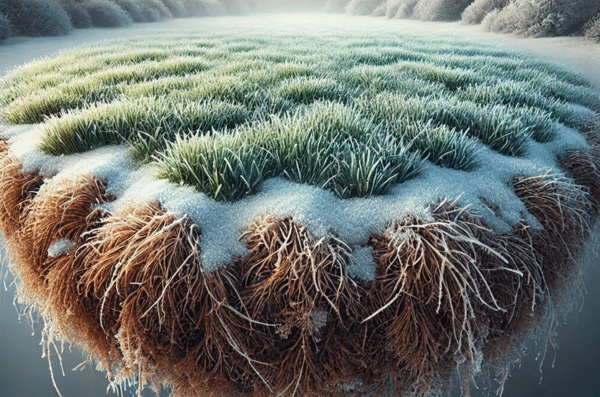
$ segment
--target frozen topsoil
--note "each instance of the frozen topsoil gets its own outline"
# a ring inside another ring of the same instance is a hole
[[[269,14],[269,15],[246,17],[230,17],[174,20],[150,24],[138,24],[130,28],[106,30],[99,29],[77,30],[68,36],[52,38],[14,38],[0,44],[0,77],[21,64],[87,43],[162,32],[196,31],[217,32],[251,29],[263,29],[277,31],[315,32],[324,31],[390,31],[411,34],[433,34],[495,44],[502,48],[536,55],[571,68],[585,76],[596,88],[600,89],[600,46],[580,38],[523,39],[508,35],[502,35],[485,32],[478,26],[469,26],[456,23],[428,23],[406,20],[386,20],[380,18],[314,14]],[[587,353],[596,351],[596,364],[585,366],[590,379],[598,379],[600,375],[600,365],[597,361],[600,339],[600,319],[592,313],[590,317],[598,320],[590,325],[595,329],[589,342],[596,350],[585,347]],[[598,302],[600,291],[596,288],[590,288],[597,294],[587,297],[588,304],[583,309],[592,309],[590,302]],[[593,280],[598,281],[598,266],[595,264],[588,269]],[[0,365],[0,377],[3,385],[5,380],[1,374],[6,373],[4,365]],[[0,338],[0,347],[6,343],[5,333]],[[8,301],[8,296],[2,296],[2,306]],[[528,382],[537,384],[537,378],[529,378]],[[590,385],[591,389],[599,387],[598,383]],[[533,395],[541,395],[539,391],[533,391]],[[576,338],[574,342],[581,343],[581,338]],[[559,362],[564,352],[559,353]],[[556,371],[552,371],[553,378]]]

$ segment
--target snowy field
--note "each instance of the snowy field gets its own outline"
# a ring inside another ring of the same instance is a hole
[[[392,21],[369,18],[315,15],[281,15],[274,14],[261,17],[229,17],[206,19],[175,20],[149,25],[141,25],[121,30],[80,30],[67,37],[31,39],[19,38],[10,40],[0,46],[0,75],[30,60],[46,56],[84,44],[115,38],[161,32],[189,31],[219,32],[261,28],[281,32],[361,32],[367,30],[382,32],[390,31],[413,34],[417,33],[450,36],[499,45],[502,49],[522,51],[569,67],[585,76],[596,88],[600,88],[600,52],[597,45],[577,38],[535,39],[521,39],[509,36],[486,33],[475,27],[451,23],[428,23],[400,20]],[[546,357],[543,382],[538,386],[540,375],[533,354],[526,359],[522,370],[513,372],[513,378],[508,383],[504,396],[522,395],[539,396],[595,395],[599,392],[600,364],[600,316],[592,303],[600,300],[600,276],[597,262],[588,267],[586,283],[588,294],[578,321],[570,321],[568,325],[559,329],[558,343],[561,347],[557,354],[556,367],[552,369],[553,351]],[[31,331],[25,324],[17,325],[14,310],[10,304],[14,290],[10,287],[8,292],[2,291],[1,299],[0,348],[0,383],[3,388],[2,392],[12,396],[36,396],[35,391],[27,391],[28,386],[39,388],[40,392],[52,390],[46,360],[40,359],[39,333],[33,338],[21,338]],[[92,382],[86,380],[85,392],[75,379],[79,374],[68,373],[66,378],[58,381],[64,395],[94,395],[91,389],[100,391],[98,395],[104,395],[102,376],[86,367],[83,378],[92,377],[101,380]],[[21,356],[21,343],[33,346],[31,367],[22,368],[11,364],[11,358]],[[41,382],[30,382],[15,374],[29,371],[47,381],[44,386]],[[74,365],[66,364],[67,372]],[[42,368],[32,370],[34,365]]]

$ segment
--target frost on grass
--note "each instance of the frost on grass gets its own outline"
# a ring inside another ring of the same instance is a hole
[[[418,175],[424,160],[449,169],[471,171],[477,168],[475,144],[479,141],[500,154],[523,158],[530,140],[552,142],[561,122],[571,127],[576,123],[569,102],[600,110],[600,99],[579,77],[559,68],[541,65],[520,56],[470,44],[452,51],[449,42],[430,42],[422,38],[375,34],[372,39],[334,34],[297,39],[284,33],[260,39],[243,33],[212,36],[158,37],[150,42],[144,39],[87,48],[7,76],[0,90],[0,103],[4,105],[3,117],[12,124],[39,123],[44,133],[40,147],[44,153],[58,156],[79,153],[105,145],[127,143],[140,164],[154,160],[159,165],[161,178],[191,186],[219,201],[235,201],[258,192],[263,181],[275,176],[328,189],[341,198],[377,196]]]

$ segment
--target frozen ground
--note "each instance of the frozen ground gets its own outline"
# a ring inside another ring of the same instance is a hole
[[[479,27],[467,26],[456,23],[428,23],[406,20],[388,20],[369,17],[354,17],[311,14],[283,15],[271,14],[266,16],[248,17],[233,17],[174,20],[152,24],[136,25],[132,28],[108,30],[93,29],[87,30],[76,30],[72,35],[55,38],[15,38],[0,45],[0,76],[23,63],[86,43],[158,32],[199,30],[210,32],[252,28],[263,28],[272,30],[319,31],[325,30],[348,31],[362,31],[369,30],[405,32],[411,34],[437,34],[447,36],[457,36],[475,41],[493,43],[505,48],[533,54],[570,67],[581,73],[600,90],[600,46],[579,38],[522,39],[511,36],[483,32]],[[600,272],[597,261],[589,267],[586,282],[588,293],[583,311],[576,322],[572,318],[568,326],[562,327],[558,342],[561,346],[554,369],[551,368],[553,353],[549,354],[544,370],[543,384],[537,385],[540,375],[533,356],[528,357],[522,370],[514,373],[504,394],[509,397],[516,396],[548,397],[559,396],[587,396],[600,395],[600,314],[594,304],[600,301]],[[16,324],[16,316],[11,305],[13,288],[7,292],[0,292],[0,395],[15,396],[42,396],[53,392],[46,361],[40,358],[39,333],[33,338],[28,337],[31,329],[27,326]],[[83,376],[68,373],[67,381],[60,383],[65,396],[95,396],[90,388],[92,374],[88,367]],[[101,374],[96,372],[93,377],[98,380],[97,396],[105,395]],[[19,361],[23,362],[25,354],[32,356],[31,363],[37,367],[19,366],[14,364]],[[32,382],[24,377],[25,371],[32,371],[36,381]],[[31,385],[41,392],[28,391]],[[77,378],[84,379],[85,385],[81,384]]]

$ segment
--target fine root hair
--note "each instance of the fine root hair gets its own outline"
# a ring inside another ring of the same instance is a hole
[[[42,179],[36,172],[23,172],[22,168],[22,164],[18,158],[9,152],[8,144],[4,141],[0,139],[0,226],[7,241],[11,241],[15,232],[22,227],[24,215],[29,204],[41,185]]]
[[[514,178],[513,185],[517,196],[523,200],[528,211],[535,216],[543,228],[542,232],[536,234],[535,238],[543,241],[536,241],[535,246],[540,248],[546,258],[544,271],[565,274],[569,272],[570,264],[574,264],[574,258],[579,252],[589,236],[590,231],[589,216],[592,205],[589,193],[585,187],[577,184],[571,179],[559,174],[549,172],[543,175]]]
[[[559,160],[559,164],[569,177],[573,179],[576,184],[587,188],[589,192],[589,198],[592,204],[592,211],[588,214],[594,219],[600,211],[600,150],[598,146],[592,146],[589,150],[585,151],[581,150],[575,150],[565,153]]]
[[[32,295],[45,302],[47,296],[47,281],[48,272],[56,261],[47,253],[53,244],[62,239],[72,241],[74,248],[82,242],[82,234],[93,225],[95,216],[91,216],[94,212],[93,205],[102,203],[106,201],[104,194],[104,183],[87,174],[57,178],[46,181],[40,190],[30,201],[22,220],[23,226],[15,233],[15,238],[9,241],[9,247],[13,251],[19,274],[23,282],[22,286],[26,295]]]
[[[351,330],[361,312],[358,286],[347,276],[346,265],[352,259],[351,248],[334,236],[316,240],[304,226],[296,223],[290,218],[278,218],[270,216],[251,226],[242,236],[251,252],[241,263],[242,283],[242,301],[254,323],[250,338],[254,346],[262,349],[255,351],[259,369],[267,382],[265,386],[274,394],[288,396],[321,396],[325,390],[336,391],[339,384],[357,379],[361,347]]]
[[[118,342],[123,358],[120,377],[137,379],[141,388],[148,382],[156,389],[161,384],[173,384],[170,396],[197,396],[201,389],[207,395],[239,392],[240,384],[252,378],[251,361],[246,354],[242,316],[238,313],[235,292],[238,288],[236,275],[229,270],[206,274],[200,263],[200,231],[187,216],[178,217],[165,211],[156,203],[135,203],[124,207],[104,219],[102,226],[91,232],[94,236],[81,253],[87,265],[79,283],[80,293],[98,302],[98,321],[104,332],[115,337]]]

